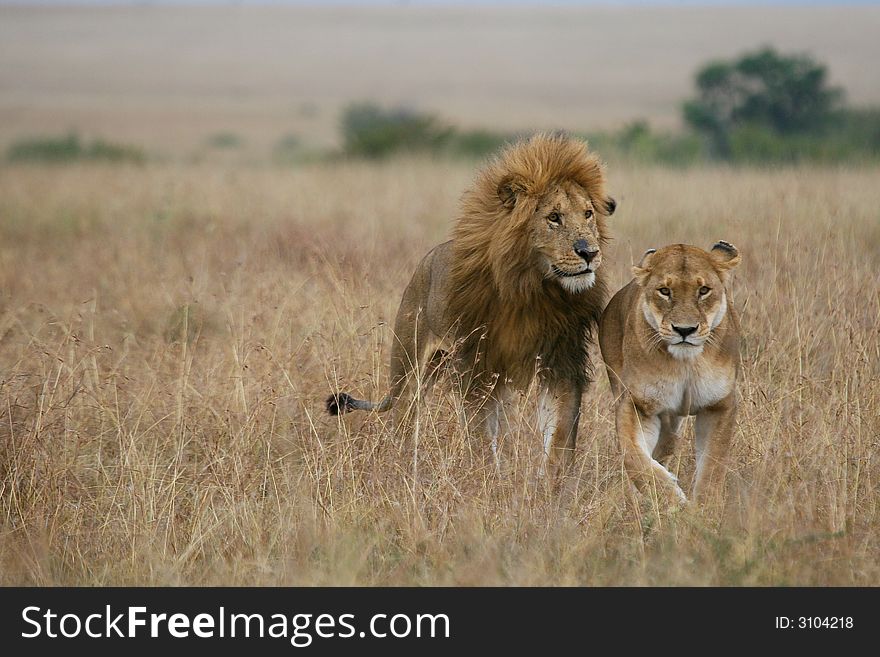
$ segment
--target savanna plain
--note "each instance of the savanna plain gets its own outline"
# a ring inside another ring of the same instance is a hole
[[[744,258],[729,286],[742,323],[739,414],[723,500],[718,508],[662,511],[631,494],[614,432],[613,400],[595,348],[593,382],[584,397],[576,459],[560,496],[552,496],[542,476],[535,390],[520,395],[497,473],[484,443],[457,420],[458,397],[442,384],[421,402],[415,440],[405,440],[382,414],[326,415],[323,400],[336,389],[375,399],[386,391],[394,314],[411,272],[428,248],[448,238],[459,199],[480,163],[471,160],[402,156],[379,162],[324,158],[283,165],[270,161],[273,144],[289,131],[306,145],[335,145],[340,107],[363,98],[436,110],[459,125],[510,129],[616,127],[641,116],[673,130],[699,63],[771,41],[789,50],[815,50],[857,104],[877,103],[875,69],[877,8],[643,9],[542,10],[434,9],[144,8],[0,8],[0,146],[28,136],[78,134],[145,146],[143,163],[78,160],[57,164],[0,161],[0,585],[880,585],[880,170],[877,166],[675,167],[611,160],[607,188],[618,201],[606,263],[614,291],[630,280],[630,267],[649,248],[682,241],[707,248],[721,238],[736,244]],[[695,465],[690,424],[670,466],[688,493]],[[204,142],[220,132],[239,137],[240,147],[213,154]]]
[[[616,286],[627,282],[629,266],[646,248],[680,240],[705,246],[720,238],[735,242],[744,256],[731,287],[743,324],[739,417],[723,506],[709,513],[691,508],[669,514],[632,502],[613,431],[612,398],[600,368],[584,399],[576,463],[561,496],[551,496],[538,473],[541,449],[532,391],[518,401],[513,433],[503,444],[500,474],[484,456],[488,447],[456,422],[456,396],[441,386],[422,403],[417,440],[406,443],[382,416],[352,413],[341,419],[325,415],[322,399],[339,387],[375,399],[385,388],[393,315],[409,274],[424,251],[447,235],[460,193],[473,174],[474,163],[415,159],[374,164],[335,162],[291,169],[145,165],[8,166],[0,174],[0,372],[0,582],[7,584],[352,584],[374,585],[569,584],[847,585],[880,583],[880,458],[879,223],[880,192],[875,168],[671,169],[618,164],[609,169],[610,188],[619,201],[609,262]],[[671,467],[687,485],[694,470],[690,427]]]

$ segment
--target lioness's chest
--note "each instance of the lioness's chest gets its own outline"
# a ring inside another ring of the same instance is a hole
[[[726,368],[696,365],[668,373],[640,386],[637,391],[639,399],[654,413],[670,412],[682,415],[692,415],[705,408],[712,406],[728,396],[733,389],[735,378],[734,373]]]

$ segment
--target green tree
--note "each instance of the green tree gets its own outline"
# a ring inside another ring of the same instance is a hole
[[[744,127],[763,128],[780,135],[799,135],[819,133],[830,124],[843,97],[842,90],[828,85],[826,67],[806,55],[782,55],[770,47],[747,54],[734,61],[716,61],[705,66],[696,74],[697,97],[684,104],[684,118],[693,128],[708,135],[717,154],[725,157],[730,155],[731,132]]]

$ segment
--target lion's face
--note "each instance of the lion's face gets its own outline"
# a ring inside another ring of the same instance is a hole
[[[598,211],[586,193],[579,185],[570,182],[554,186],[539,201],[529,223],[529,230],[531,242],[546,277],[553,279],[569,292],[576,293],[582,292],[592,287],[596,279],[595,272],[603,264],[598,223]]]
[[[708,252],[693,246],[678,244],[647,252],[638,266],[632,269],[642,290],[642,310],[645,320],[656,333],[656,340],[665,344],[668,352],[675,358],[688,359],[698,356],[707,342],[711,341],[714,329],[719,326],[727,311],[727,303],[724,281],[726,272],[739,264],[740,257],[735,247],[725,242],[719,242]]]

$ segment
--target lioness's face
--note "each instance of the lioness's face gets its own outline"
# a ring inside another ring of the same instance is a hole
[[[659,251],[646,253],[641,264],[633,270],[642,291],[642,309],[645,320],[656,332],[657,340],[662,342],[673,357],[683,359],[693,358],[701,354],[705,344],[711,340],[713,332],[724,318],[727,311],[727,303],[724,281],[725,272],[739,264],[739,255],[735,248],[725,242],[718,242],[711,252],[681,244],[665,247]]]
[[[602,263],[597,210],[584,190],[578,184],[568,183],[559,185],[550,190],[540,201],[530,223],[532,243],[545,269],[545,276],[553,279],[569,292],[578,293],[589,289],[595,282],[595,273]]]

